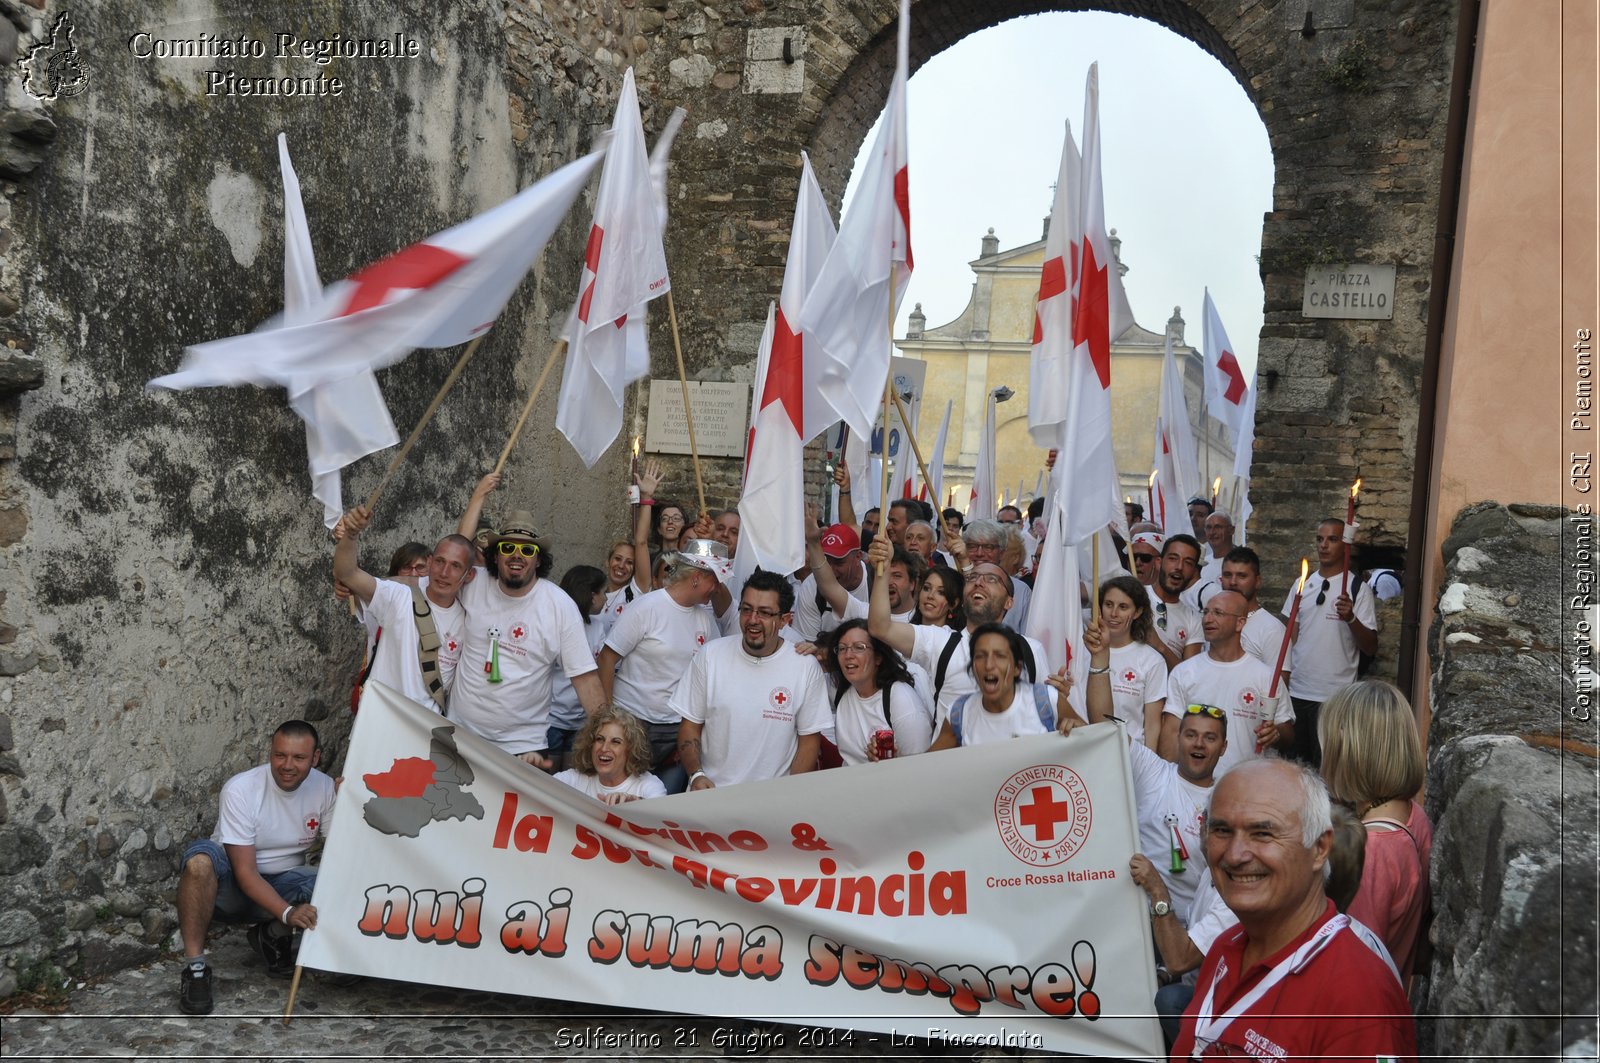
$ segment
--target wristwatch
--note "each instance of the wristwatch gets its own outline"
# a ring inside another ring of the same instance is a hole
[[[1168,900],[1161,900],[1154,902],[1151,906],[1151,912],[1154,917],[1162,917],[1171,914],[1172,908]]]

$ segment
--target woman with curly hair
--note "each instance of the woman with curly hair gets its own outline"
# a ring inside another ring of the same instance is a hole
[[[651,747],[643,726],[637,717],[608,704],[590,715],[574,740],[572,756],[573,767],[553,777],[608,805],[667,795],[659,779],[648,771],[651,759]]]

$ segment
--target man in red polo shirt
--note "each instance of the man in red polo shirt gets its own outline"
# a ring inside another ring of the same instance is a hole
[[[1314,772],[1286,761],[1262,758],[1239,764],[1217,782],[1210,801],[1205,840],[1207,861],[1221,897],[1241,922],[1218,937],[1200,970],[1194,998],[1184,1016],[1170,1061],[1236,1057],[1279,1060],[1360,1061],[1415,1059],[1415,1022],[1392,967],[1354,932],[1323,891],[1323,878],[1333,837],[1327,791]]]

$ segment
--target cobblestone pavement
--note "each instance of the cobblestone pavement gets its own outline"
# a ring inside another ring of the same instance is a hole
[[[0,1018],[0,1055],[9,1058],[259,1059],[312,1060],[497,1058],[520,1059],[615,1059],[759,1057],[769,1059],[970,1059],[974,1048],[906,1038],[891,1046],[888,1036],[773,1024],[757,1035],[750,1026],[730,1020],[628,1012],[591,1005],[371,979],[340,987],[329,976],[308,970],[303,976],[290,1025],[282,1024],[289,982],[270,978],[245,941],[243,929],[232,929],[212,941],[207,954],[213,968],[216,1011],[200,1018],[184,1015],[177,1006],[179,962],[175,958],[122,973],[72,992],[68,1010],[59,1015],[24,1009]]]

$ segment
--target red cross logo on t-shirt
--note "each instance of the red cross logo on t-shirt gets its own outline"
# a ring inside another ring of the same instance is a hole
[[[305,825],[307,830],[314,833],[320,825],[320,821],[317,816],[313,815],[306,818]]]
[[[511,633],[512,640],[520,640],[524,638],[526,634],[526,630],[520,623],[512,628]]]
[[[702,646],[705,644],[706,638],[704,632],[697,632],[696,639],[697,645]]]
[[[1126,682],[1131,682],[1135,681],[1137,677],[1135,672],[1131,670],[1123,672],[1123,677]]]
[[[447,649],[452,653],[457,652],[459,645],[455,639],[450,639],[446,644]]]
[[[1241,700],[1245,706],[1252,706],[1258,698],[1252,690],[1246,690],[1241,695]]]
[[[773,701],[780,706],[786,704],[789,699],[786,693],[781,689],[774,692],[772,696]]]
[[[1033,828],[1036,843],[1041,844],[1055,841],[1056,824],[1067,822],[1070,815],[1070,806],[1065,802],[1055,800],[1049,786],[1032,788],[1028,802],[1019,806],[1018,819],[1024,825]]]
[[[1186,629],[1178,628],[1177,635],[1181,642],[1186,642],[1187,638],[1187,633]]]

